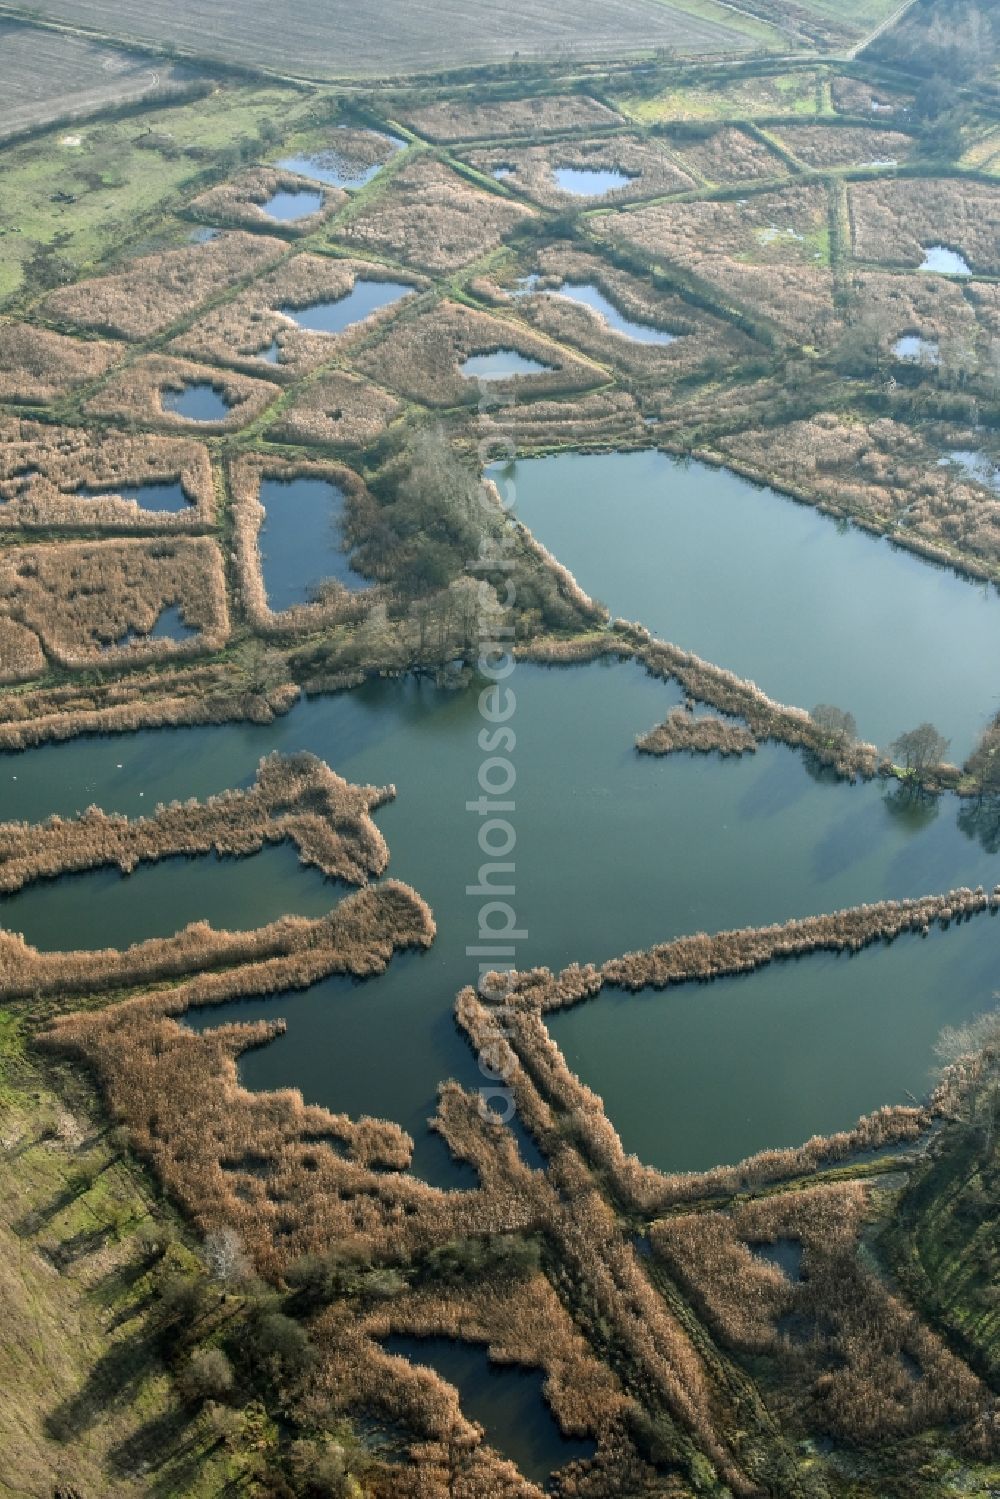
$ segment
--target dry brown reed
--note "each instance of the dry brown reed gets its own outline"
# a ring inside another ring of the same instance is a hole
[[[692,189],[695,181],[656,142],[633,135],[616,134],[605,138],[565,140],[543,145],[497,146],[469,153],[467,160],[486,176],[506,168],[505,185],[523,192],[541,205],[556,208],[589,200],[559,186],[555,173],[560,168],[594,171],[616,171],[630,179],[625,184],[608,192],[595,194],[590,201],[615,203],[676,193]]]
[[[499,194],[479,189],[439,162],[421,156],[396,172],[382,190],[369,198],[338,229],[338,239],[378,255],[388,255],[400,261],[435,273],[455,270],[499,245],[506,234],[531,212]]]
[[[77,387],[100,377],[121,358],[124,349],[120,343],[78,339],[22,323],[0,324],[0,399],[11,403],[44,404],[59,400]]]
[[[376,311],[338,335],[302,330],[281,308],[301,309],[321,302],[336,301],[350,293],[359,280],[401,280],[417,289],[427,285],[422,278],[394,271],[370,262],[306,253],[294,256],[221,307],[214,308],[171,343],[170,349],[179,355],[237,366],[272,375],[298,375],[329,361],[396,313],[397,303]],[[278,357],[272,364],[261,357],[275,343]]]
[[[401,402],[384,390],[344,371],[328,371],[304,386],[270,429],[271,436],[293,442],[359,449],[372,445],[402,410]]]
[[[782,124],[773,131],[781,144],[800,161],[813,168],[883,165],[895,165],[906,160],[912,153],[915,143],[913,136],[894,130],[802,122]]]
[[[739,756],[756,751],[756,741],[752,733],[741,724],[712,715],[696,715],[682,707],[675,707],[667,716],[664,722],[636,739],[636,748],[645,754],[664,755],[680,752],[701,753],[717,753],[723,756]]]
[[[141,423],[157,428],[214,433],[241,427],[258,417],[278,395],[278,388],[272,383],[245,375],[159,354],[144,356],[113,376],[84,406],[88,415],[111,418],[126,423]],[[182,391],[191,384],[209,385],[221,395],[229,408],[226,416],[220,420],[196,421],[163,408],[164,393]]]
[[[580,448],[631,446],[647,435],[635,399],[623,391],[605,388],[598,391],[575,394],[564,399],[518,401],[516,395],[500,406],[485,405],[478,413],[477,440],[496,444],[496,451],[508,451],[507,443],[513,441],[519,452],[570,445]]]
[[[256,166],[202,193],[189,204],[188,210],[194,217],[208,222],[243,228],[270,227],[278,233],[297,237],[315,230],[348,200],[342,189],[320,184],[315,184],[292,172],[265,166]],[[264,208],[276,193],[294,193],[304,190],[319,192],[322,201],[318,210],[308,216],[279,224]]]
[[[261,761],[254,784],[249,789],[224,792],[200,803],[193,799],[158,807],[153,815],[135,820],[91,806],[77,818],[54,817],[43,823],[0,823],[0,891],[7,894],[37,880],[104,866],[115,866],[125,875],[141,864],[179,855],[248,856],[268,844],[290,841],[298,850],[301,863],[317,867],[327,876],[359,884],[384,872],[390,854],[370,814],[394,796],[394,787],[352,786],[310,753],[287,756],[275,753]]]
[[[608,107],[585,95],[539,96],[510,100],[440,101],[407,111],[401,117],[417,132],[434,141],[449,142],[464,140],[529,136],[545,133],[587,129],[619,123],[621,117]]]
[[[216,499],[212,468],[206,448],[194,441],[163,437],[99,433],[23,420],[13,420],[0,424],[0,526],[28,530],[98,528],[170,531],[208,528],[214,524]],[[118,491],[140,485],[179,482],[190,503],[181,513],[142,511],[135,501],[122,499]],[[75,496],[81,486],[92,492],[85,499]]]
[[[868,116],[875,114],[881,119],[894,117],[904,113],[912,106],[913,96],[881,83],[875,84],[845,75],[838,75],[833,78],[831,84],[832,103],[835,109],[841,113]]]
[[[446,299],[397,322],[353,359],[355,366],[378,383],[425,404],[447,406],[478,402],[482,391],[479,380],[462,375],[460,364],[469,357],[509,349],[544,366],[542,370],[487,382],[491,397],[499,402],[523,392],[541,396],[583,389],[606,381],[606,373],[595,365],[535,332],[511,316],[498,316]]]
[[[0,613],[33,630],[47,655],[63,667],[161,659],[219,649],[229,636],[229,620],[222,560],[215,542],[208,538],[167,538],[28,546],[0,554]],[[184,624],[198,633],[189,640],[151,639],[149,635],[164,609],[177,607]]]
[[[266,514],[259,497],[262,480],[269,477],[285,481],[306,477],[320,479],[342,491],[349,522],[352,512],[370,500],[364,483],[353,471],[341,465],[303,460],[288,461],[252,454],[234,459],[229,467],[229,484],[232,500],[234,558],[242,607],[255,630],[270,635],[294,636],[317,626],[360,621],[369,613],[382,595],[373,587],[356,593],[331,580],[322,586],[320,596],[313,602],[300,604],[276,613],[268,602],[258,539]],[[272,524],[280,525],[280,517],[272,517]]]
[[[241,232],[223,234],[207,242],[140,257],[113,274],[84,281],[53,291],[41,305],[47,318],[131,340],[143,340],[161,332],[202,303],[278,259],[288,249],[282,240]]]
[[[1000,188],[961,178],[929,178],[852,183],[848,192],[853,251],[858,259],[919,267],[929,246],[945,245],[961,253],[973,270],[994,274],[1000,271]]]
[[[0,683],[10,684],[27,680],[40,674],[45,669],[45,657],[38,636],[34,631],[10,618],[0,615]]]
[[[733,299],[804,343],[824,342],[834,319],[833,279],[822,252],[828,224],[828,203],[825,187],[813,184],[792,186],[750,195],[739,202],[728,199],[651,204],[613,215],[602,215],[591,221],[596,232],[610,239],[626,241],[652,259],[671,261],[715,287],[724,299]]]
[[[770,1354],[780,1360],[792,1397],[808,1424],[856,1442],[870,1442],[951,1422],[973,1420],[989,1398],[977,1379],[860,1258],[861,1233],[870,1208],[868,1190],[858,1182],[814,1188],[737,1203],[730,1213],[687,1214],[654,1224],[651,1236],[655,1248],[729,1344],[747,1352]],[[794,1280],[753,1250],[784,1240],[802,1247],[802,1279]]]
[[[724,185],[737,182],[779,178],[788,175],[788,168],[780,156],[757,137],[736,126],[724,125],[710,131],[665,130],[658,133],[658,138],[682,165],[709,184]]]

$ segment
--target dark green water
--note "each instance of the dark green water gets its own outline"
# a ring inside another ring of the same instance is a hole
[[[738,762],[636,756],[632,739],[660,718],[678,695],[634,667],[598,663],[569,670],[516,668],[515,906],[528,938],[517,944],[520,965],[601,959],[688,932],[771,922],[865,901],[997,881],[999,862],[957,828],[955,803],[946,799],[930,816],[892,805],[878,784],[854,787],[813,779],[793,752],[774,745]],[[452,1021],[453,994],[476,974],[465,947],[477,943],[480,900],[465,893],[477,880],[479,818],[464,805],[478,796],[480,720],[475,692],[449,693],[408,678],[302,704],[276,725],[157,731],[120,738],[83,740],[0,758],[0,816],[34,819],[98,804],[135,815],[162,801],[250,783],[260,756],[272,749],[314,751],[353,781],[396,784],[399,798],[376,815],[392,852],[390,873],[413,884],[432,904],[440,933],[431,952],[397,957],[384,977],[366,984],[332,978],[304,993],[237,1003],[195,1017],[198,1025],[281,1014],[289,1021],[287,1035],[243,1058],[243,1076],[251,1088],[299,1086],[309,1102],[396,1119],[417,1138],[416,1170],[435,1182],[458,1182],[443,1147],[425,1131],[439,1081],[451,1075],[477,1087],[475,1062]],[[829,997],[833,974],[862,975],[867,957],[842,970],[820,958],[754,978],[749,1003],[732,1011],[766,1013],[776,974],[802,998],[798,1011],[789,992],[786,1019],[747,1032],[723,1010],[726,985],[665,999],[603,1000],[556,1020],[589,1082],[595,1048],[614,1052],[631,1083],[608,1109],[627,1139],[645,1118],[644,1151],[665,1166],[739,1157],[763,1143],[780,1144],[853,1121],[860,1112],[926,1089],[933,1031],[985,1008],[1000,925],[983,918],[930,943],[901,941],[876,959],[881,976],[863,1005]],[[93,943],[139,939],[196,913],[182,886],[199,869],[198,909],[230,924],[233,904],[252,899],[244,925],[285,909],[314,913],[341,893],[275,853],[234,864],[209,860],[132,875],[152,893],[119,912],[122,882],[98,874],[31,888],[7,904],[7,924],[39,941],[85,931]],[[669,1066],[704,1100],[704,1141],[678,1134],[662,1109]],[[688,1029],[679,1042],[637,1046],[624,1018],[630,1003],[652,1028],[683,1013]],[[940,951],[939,992],[913,988],[930,954]],[[767,1099],[766,1117],[756,1119],[746,1103],[746,1088]],[[623,1017],[611,1045],[604,1016]],[[590,1026],[606,1029],[603,1041],[588,1040]],[[809,1088],[786,1086],[801,1070]],[[668,1059],[650,1070],[651,1053]]]
[[[929,565],[914,556],[733,474],[650,450],[631,454],[565,455],[519,462],[511,470],[493,469],[498,480],[514,481],[517,514],[593,596],[601,598],[615,614],[644,623],[652,632],[748,678],[780,701],[809,709],[819,702],[832,702],[855,713],[861,735],[884,747],[901,732],[929,718],[952,740],[951,757],[964,758],[986,720],[1000,708],[1000,601],[995,590]]]
[[[517,1464],[525,1478],[544,1486],[552,1473],[572,1460],[593,1456],[595,1443],[564,1438],[542,1395],[543,1376],[542,1371],[490,1362],[485,1345],[456,1342],[447,1338],[392,1335],[384,1341],[385,1351],[428,1366],[459,1389],[461,1409],[467,1419],[482,1423],[491,1446]]]

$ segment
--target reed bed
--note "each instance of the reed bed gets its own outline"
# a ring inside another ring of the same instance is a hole
[[[149,727],[218,724],[241,719],[264,724],[289,711],[299,697],[299,688],[279,674],[274,682],[259,682],[241,671],[238,662],[229,662],[170,670],[159,669],[148,676],[135,671],[120,679],[67,686],[45,687],[4,696],[0,703],[0,748],[6,751],[20,750],[48,742],[60,742],[80,735],[130,732]]]
[[[892,165],[906,161],[913,152],[916,143],[913,136],[897,130],[831,124],[785,123],[773,130],[780,143],[800,161],[814,169],[855,166]]]
[[[330,130],[310,136],[308,145],[302,148],[301,153],[316,161],[322,166],[332,161],[340,166],[345,176],[388,163],[400,148],[396,140],[380,131],[359,126],[339,125]]]
[[[403,409],[401,402],[388,392],[345,371],[332,370],[321,375],[301,389],[269,430],[271,437],[296,443],[317,444],[363,450],[373,445]]]
[[[964,285],[946,276],[858,269],[851,278],[850,289],[854,305],[848,317],[848,330],[861,326],[868,338],[874,338],[885,361],[892,358],[893,345],[902,334],[917,334],[938,344],[938,362],[931,367],[949,381],[952,375],[973,373],[977,364],[988,372],[989,351],[994,338],[1000,335],[1000,294],[995,284],[979,282]]]
[[[681,752],[739,756],[756,751],[756,741],[749,729],[738,723],[712,715],[696,715],[682,707],[676,707],[668,714],[664,722],[636,738],[636,747],[642,754],[663,755]]]
[[[275,613],[268,602],[259,547],[259,534],[266,515],[258,495],[265,477],[288,481],[298,478],[318,478],[335,486],[345,495],[345,533],[350,530],[352,516],[372,502],[363,481],[351,470],[339,464],[301,460],[288,461],[252,454],[233,459],[229,467],[229,482],[232,501],[234,556],[242,608],[255,630],[274,636],[294,636],[319,626],[362,621],[377,603],[381,594],[374,588],[355,593],[330,579],[316,600]]]
[[[240,1087],[236,1058],[250,1047],[264,1045],[284,1029],[283,1021],[220,1025],[199,1035],[177,1022],[190,1007],[254,995],[278,995],[336,973],[369,976],[383,971],[396,950],[431,943],[434,929],[429,909],[411,889],[392,881],[348,897],[320,923],[287,918],[282,924],[288,955],[259,958],[241,967],[198,975],[168,989],[97,1010],[58,1018],[42,1038],[43,1045],[82,1060],[101,1082],[111,1114],[127,1128],[133,1144],[202,1231],[225,1226],[236,1228],[259,1270],[272,1276],[300,1255],[324,1251],[331,1243],[369,1240],[373,1252],[383,1252],[397,1241],[410,1246],[434,1227],[455,1234],[461,1228],[446,1196],[403,1174],[413,1143],[397,1124],[368,1118],[357,1120],[305,1105],[298,1090],[253,1094]],[[429,1222],[418,1230],[407,1227],[421,1206]]]
[[[171,531],[209,528],[214,524],[216,500],[213,473],[207,450],[198,442],[167,437],[95,432],[23,420],[0,422],[0,525],[23,530],[87,528]],[[179,482],[190,504],[182,513],[144,511],[133,501],[121,498],[117,490],[145,484]],[[79,499],[74,492],[85,486],[93,495]]]
[[[828,513],[852,517],[872,530],[888,534],[901,544],[979,576],[994,576],[1000,568],[1000,500],[992,489],[940,460],[947,450],[982,447],[982,437],[971,430],[939,424],[918,435],[904,423],[887,418],[866,421],[851,414],[824,413],[780,426],[745,429],[738,436],[718,437],[714,444],[724,462],[755,479],[776,483]]]
[[[102,376],[123,356],[123,346],[116,342],[78,339],[23,323],[0,323],[0,399],[10,403],[42,405],[60,400],[76,388]]]
[[[45,656],[37,633],[14,619],[0,615],[0,683],[11,684],[28,680],[40,674],[45,668]]]
[[[202,193],[188,205],[188,213],[202,221],[239,228],[269,227],[277,234],[296,237],[313,232],[347,201],[347,195],[342,189],[312,182],[295,173],[266,166],[256,166]],[[319,192],[322,200],[320,208],[309,216],[279,224],[265,210],[264,206],[278,192],[294,193],[303,190]]]
[[[337,231],[338,240],[378,256],[386,256],[434,274],[456,270],[498,246],[510,231],[531,214],[531,210],[496,193],[479,189],[437,161],[421,157],[397,170],[385,188],[365,201]]]
[[[621,117],[609,107],[585,95],[541,95],[523,99],[462,101],[442,100],[404,112],[400,117],[418,133],[433,141],[447,143],[465,140],[532,136],[542,133],[591,129],[620,123]]]
[[[828,199],[823,185],[796,185],[756,194],[738,202],[731,199],[649,204],[618,215],[601,215],[592,221],[595,231],[612,242],[623,241],[654,261],[665,258],[712,285],[724,299],[733,299],[802,342],[826,342],[835,316],[832,274],[827,263]]]
[[[789,1393],[807,1425],[853,1442],[870,1443],[955,1422],[973,1423],[994,1402],[975,1376],[861,1258],[861,1233],[871,1209],[868,1189],[857,1183],[818,1187],[735,1204],[731,1212],[690,1214],[654,1224],[651,1236],[655,1250],[687,1288],[712,1325],[734,1348],[777,1358]],[[792,1241],[802,1247],[802,1279],[795,1282],[752,1250],[781,1240]]]
[[[387,279],[411,284],[414,290],[427,286],[424,279],[369,262],[307,253],[295,255],[222,306],[212,309],[170,344],[171,351],[187,357],[237,366],[276,376],[298,376],[330,361],[347,347],[370,335],[374,328],[396,314],[398,303],[371,313],[364,320],[340,334],[312,332],[298,327],[292,318],[277,310],[281,307],[303,308],[318,302],[336,301],[350,293],[359,280]],[[277,363],[266,363],[260,355],[277,343]]]
[[[517,297],[517,308],[524,317],[550,337],[573,346],[627,378],[664,380],[699,370],[728,369],[753,356],[758,346],[742,331],[676,295],[663,293],[639,278],[609,264],[603,257],[563,246],[541,248],[534,261],[539,278],[534,294]],[[557,294],[565,282],[596,286],[625,317],[676,336],[669,344],[644,343],[612,329],[600,314]]]
[[[506,444],[512,440],[519,451],[563,447],[611,448],[633,446],[648,436],[635,399],[624,391],[606,388],[601,390],[572,395],[566,399],[519,401],[514,394],[506,404],[484,407],[478,414],[477,440],[496,445],[496,451],[506,451]]]
[[[878,114],[880,119],[897,117],[908,113],[914,101],[912,95],[880,83],[876,84],[846,75],[836,75],[831,82],[831,95],[834,108],[840,113],[864,116]],[[873,101],[879,108],[873,110]]]
[[[134,423],[189,432],[193,429],[208,434],[238,429],[259,417],[278,396],[278,386],[261,379],[160,354],[150,354],[140,358],[113,376],[83,407],[87,415],[110,418],[125,423]],[[196,421],[165,409],[162,403],[165,392],[182,391],[191,384],[207,384],[220,393],[229,407],[226,416],[218,420]]]
[[[242,279],[265,268],[288,250],[284,242],[276,238],[234,231],[203,243],[137,258],[113,274],[83,281],[54,291],[41,304],[45,317],[127,340],[145,340],[159,333],[212,297],[239,283]]]
[[[637,135],[616,135],[604,138],[564,140],[542,145],[497,146],[471,152],[466,159],[480,172],[489,175],[499,168],[510,169],[504,184],[524,193],[543,206],[557,208],[588,201],[559,186],[554,173],[559,168],[621,172],[629,181],[605,194],[599,192],[590,201],[610,204],[686,191],[694,187],[694,180],[656,142]]]
[[[711,184],[726,185],[738,182],[786,177],[789,169],[781,156],[756,136],[736,126],[724,125],[717,127],[661,128],[656,135],[686,169]]]
[[[62,667],[71,668],[190,655],[219,649],[229,637],[229,619],[222,560],[215,542],[208,538],[166,538],[158,540],[130,540],[26,546],[0,555],[0,613],[33,631],[47,654]],[[176,606],[185,625],[197,632],[190,640],[152,639],[149,635],[163,611]]]
[[[944,245],[961,253],[973,271],[995,274],[1000,271],[1000,189],[963,178],[925,178],[854,183],[848,188],[853,251],[857,259],[919,267],[929,246]]]
[[[327,877],[360,884],[384,872],[390,855],[371,813],[394,797],[394,787],[352,786],[312,754],[283,755],[276,753],[261,760],[253,786],[247,789],[224,792],[200,803],[193,799],[157,807],[154,815],[134,820],[93,807],[77,818],[54,817],[43,823],[0,823],[0,892],[8,894],[38,880],[100,867],[116,866],[123,875],[132,873],[138,865],[180,855],[245,856],[259,852],[263,845],[289,841],[297,848],[301,863],[320,869]]]
[[[605,382],[605,371],[508,316],[501,317],[446,299],[394,324],[382,336],[354,357],[353,364],[364,374],[412,400],[443,407],[478,402],[482,392],[479,380],[461,374],[461,361],[475,355],[510,349],[547,367],[539,372],[488,381],[490,393],[499,402],[526,391],[539,396],[579,390]]]

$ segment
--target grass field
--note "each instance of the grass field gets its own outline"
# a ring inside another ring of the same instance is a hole
[[[93,121],[68,133],[60,128],[6,150],[3,162],[4,191],[0,200],[0,307],[18,293],[25,267],[31,264],[35,286],[53,285],[73,278],[109,251],[135,240],[148,219],[178,205],[188,188],[193,192],[216,152],[238,147],[241,140],[256,137],[263,122],[281,118],[283,128],[294,128],[297,96],[277,87],[222,87],[206,98],[166,108],[155,108],[117,120]]]
[[[711,78],[697,83],[669,85],[651,94],[626,94],[615,101],[626,115],[643,123],[653,123],[670,120],[709,120],[742,119],[780,115],[810,117],[828,109],[822,73],[810,68],[778,74],[754,74],[727,79]]]
[[[524,57],[563,52],[574,57],[604,57],[665,47],[692,54],[734,52],[753,44],[742,20],[708,0],[696,0],[691,9],[660,0],[583,0],[571,9],[540,5],[537,0],[513,0],[501,7],[487,7],[462,0],[377,0],[362,9],[350,0],[310,0],[296,5],[289,0],[247,0],[244,4],[216,1],[207,25],[205,7],[187,0],[169,8],[153,7],[139,0],[42,0],[37,13],[111,36],[175,45],[184,52],[311,77],[364,76],[437,70],[467,64],[509,61],[516,52]]]

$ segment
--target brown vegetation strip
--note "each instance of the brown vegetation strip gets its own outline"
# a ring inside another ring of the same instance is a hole
[[[612,109],[585,95],[551,95],[509,100],[478,100],[474,103],[444,100],[409,110],[401,116],[416,131],[432,140],[446,142],[497,137],[532,135],[548,131],[565,131],[619,123],[621,118]]]
[[[257,166],[204,192],[189,204],[188,211],[194,216],[209,222],[241,227],[269,227],[277,233],[298,236],[313,231],[347,201],[347,195],[339,188],[314,183],[294,173],[265,166]],[[314,213],[295,220],[277,222],[263,207],[278,193],[294,193],[302,191],[317,192],[321,198],[321,207]]]
[[[544,145],[498,146],[472,152],[467,156],[470,163],[487,176],[504,167],[509,170],[505,185],[520,190],[545,207],[558,207],[585,202],[616,203],[685,191],[695,186],[693,180],[658,144],[638,136],[618,134],[604,139],[577,139]],[[593,195],[589,199],[559,186],[555,173],[560,168],[589,171],[619,172],[630,180],[609,192]]]
[[[201,803],[191,800],[158,807],[152,816],[133,820],[92,807],[75,819],[55,817],[42,824],[0,823],[0,891],[8,894],[35,880],[103,866],[117,866],[125,875],[140,864],[178,855],[208,854],[243,856],[258,852],[264,844],[290,840],[297,848],[302,862],[319,868],[327,876],[361,884],[384,871],[389,857],[385,842],[370,813],[393,797],[394,787],[352,786],[310,753],[287,756],[275,753],[262,760],[252,788],[224,792]]]
[[[297,443],[314,443],[357,449],[372,446],[402,409],[402,403],[389,393],[346,372],[328,371],[305,385],[268,430],[271,437]]]
[[[143,357],[114,375],[85,405],[85,412],[89,415],[181,431],[212,433],[230,430],[245,425],[261,414],[278,395],[278,386],[260,379],[160,354],[152,354]],[[163,408],[163,396],[168,392],[180,392],[190,385],[209,385],[222,396],[229,409],[224,417],[205,421],[196,421]]]

